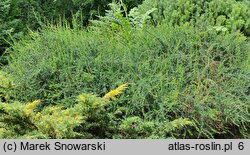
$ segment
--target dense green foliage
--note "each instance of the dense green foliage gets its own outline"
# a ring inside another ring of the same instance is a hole
[[[151,21],[156,25],[157,25],[163,22],[167,22],[173,25],[182,25],[184,24],[195,25],[199,27],[216,26],[222,26],[231,31],[241,30],[245,34],[248,36],[250,35],[250,1],[246,0],[236,1],[238,0],[177,0],[145,0],[143,4],[138,6],[139,7],[134,9],[140,13],[144,13],[153,8],[157,8],[157,10],[150,15],[153,17]]]
[[[129,11],[123,2],[110,4],[110,10],[106,11],[105,16],[100,16],[98,20],[91,20],[90,26],[83,29],[79,24],[77,18],[56,24],[49,24],[38,32],[31,31],[28,35],[17,42],[9,49],[8,64],[1,69],[0,79],[2,104],[0,101],[0,137],[5,138],[249,138],[250,122],[249,108],[250,104],[249,92],[250,84],[250,67],[249,18],[248,1],[225,1],[177,1],[168,0],[146,1],[142,5]],[[218,22],[222,16],[228,17],[222,23]],[[238,6],[240,11],[236,14],[233,6]],[[219,14],[218,9],[222,10]]]
[[[108,4],[112,2],[112,0],[0,0],[0,23],[1,21],[0,30],[0,56],[4,52],[7,47],[12,43],[13,39],[20,39],[23,35],[27,33],[28,28],[33,30],[37,30],[41,26],[42,22],[50,22],[56,23],[61,18],[71,21],[73,16],[77,20],[79,24],[84,26],[88,25],[88,19],[97,19],[97,16],[103,15],[108,8]],[[141,0],[122,0],[127,5],[129,9],[143,2]],[[4,60],[1,61],[5,64]]]

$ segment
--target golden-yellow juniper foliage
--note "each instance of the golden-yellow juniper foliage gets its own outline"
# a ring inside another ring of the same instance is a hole
[[[172,128],[178,128],[176,129],[181,128],[183,128],[181,127],[188,125],[192,125],[190,126],[194,125],[192,121],[191,121],[187,118],[180,118],[176,119],[169,123],[174,127]]]
[[[23,112],[24,116],[30,116],[28,115],[32,112],[30,111],[34,111],[33,110],[37,105],[38,107],[38,104],[42,101],[38,100],[36,100],[34,101],[29,103],[25,105],[24,110],[23,108]]]
[[[78,125],[82,122],[81,121],[84,117],[81,113],[80,109],[72,108],[67,109],[62,111],[61,107],[47,106],[43,111],[36,113],[31,121],[35,124],[38,130],[44,134],[49,135],[49,137],[62,138],[69,136],[74,133],[73,129]]]
[[[105,94],[104,98],[109,100],[113,100],[117,99],[115,97],[118,95],[122,94],[125,89],[127,88],[128,84],[124,84],[122,85],[121,85],[115,89],[113,90],[112,90],[106,94]]]
[[[0,86],[4,88],[8,88],[11,87],[12,83],[10,79],[8,78],[4,72],[0,71]]]
[[[47,106],[40,109],[38,107],[42,100],[35,100],[25,105],[19,102],[9,103],[1,103],[0,108],[5,114],[0,118],[2,125],[0,123],[0,137],[4,137],[3,135],[10,134],[8,135],[17,134],[14,128],[11,127],[5,130],[6,125],[2,124],[8,124],[7,120],[12,119],[18,119],[22,118],[29,123],[30,127],[26,125],[25,127],[20,124],[15,124],[20,126],[20,129],[27,130],[24,135],[15,135],[18,137],[33,137],[33,138],[37,135],[47,138],[63,138],[80,136],[83,137],[89,134],[87,133],[79,133],[74,131],[75,128],[81,126],[89,126],[91,123],[98,125],[96,121],[90,122],[88,121],[95,117],[100,118],[106,118],[102,115],[108,115],[103,107],[107,104],[110,99],[115,99],[116,96],[122,93],[127,86],[127,84],[124,84],[106,94],[105,97],[102,98],[92,94],[88,94],[84,93],[79,95],[76,100],[77,103],[73,106],[67,108],[62,105]]]
[[[84,95],[79,95],[76,101],[85,103],[89,101],[88,100]]]

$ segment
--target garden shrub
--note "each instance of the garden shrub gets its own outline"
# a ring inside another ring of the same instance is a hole
[[[19,102],[9,103],[0,103],[0,138],[55,138],[59,139],[64,138],[107,138],[107,133],[111,131],[112,127],[111,118],[106,110],[107,107],[110,101],[108,100],[114,99],[116,95],[120,95],[125,88],[123,84],[122,86],[118,88],[107,93],[105,97],[101,98],[91,94],[82,94],[77,97],[76,102],[74,106],[68,108],[64,106],[59,104],[52,106],[47,106],[39,109],[39,105],[41,105],[41,100],[36,100],[27,104],[23,104]]]
[[[75,97],[83,92],[88,94],[93,93],[104,97],[107,91],[126,82],[130,85],[125,94],[121,95],[119,99],[113,101],[108,111],[112,120],[116,120],[113,127],[114,137],[131,138],[139,137],[144,138],[151,137],[166,138],[171,137],[184,138],[245,137],[249,137],[249,70],[246,69],[249,49],[249,43],[244,35],[237,32],[222,31],[215,28],[204,30],[196,27],[185,25],[172,27],[168,24],[163,24],[156,27],[150,27],[141,30],[131,29],[132,33],[127,34],[117,31],[102,32],[87,30],[72,29],[65,27],[57,27],[53,26],[38,33],[31,33],[30,39],[25,39],[15,44],[10,54],[9,65],[2,69],[13,81],[13,88],[6,93],[10,98],[24,102],[28,102],[32,100],[41,99],[44,105],[62,104],[67,107],[71,107]],[[178,129],[169,129],[169,122],[179,122],[174,120],[181,121]],[[139,124],[133,130],[125,124]],[[136,132],[131,134],[130,129]],[[103,134],[97,137],[106,137]],[[140,128],[146,128],[143,132]],[[119,131],[115,130],[118,126]]]
[[[239,30],[249,37],[250,31],[250,9],[249,11],[250,2],[246,0],[241,1],[233,0],[226,0],[228,1],[220,0],[197,0],[199,1],[190,0],[145,0],[142,5],[139,5],[135,10],[140,13],[144,13],[153,8],[155,8],[158,10],[151,14],[152,20],[151,20],[154,25],[162,24],[160,23],[165,22],[175,25],[181,25],[186,24],[195,25],[202,28],[202,27],[217,26],[222,26],[226,28],[230,31],[234,31]]]
[[[9,91],[11,91],[11,90],[13,87],[13,83],[12,81],[4,72],[0,71],[0,101],[3,102],[8,102],[10,99],[8,95]]]
[[[29,35],[13,45],[9,50],[8,65],[2,68],[1,76],[1,95],[7,103],[0,103],[1,123],[0,135],[5,138],[17,137],[38,138],[249,138],[250,121],[249,112],[249,90],[250,86],[249,57],[250,44],[247,35],[248,12],[242,4],[248,4],[248,1],[237,2],[232,0],[224,2],[220,1],[173,1],[169,0],[166,7],[164,1],[146,1],[140,6],[128,12],[123,2],[110,4],[111,10],[107,11],[106,16],[100,16],[98,20],[92,20],[91,28],[83,29],[73,21],[73,25],[66,22],[46,26],[38,32],[31,31]],[[217,9],[224,5],[228,7],[226,11],[222,9],[222,13],[227,17],[223,24],[218,24],[221,18]],[[237,5],[243,11],[238,14],[243,21],[234,20],[237,13],[232,13],[232,5]],[[156,26],[148,24],[149,20],[153,21]],[[230,27],[234,22],[239,23],[234,27]],[[12,124],[6,124],[7,120],[12,120]],[[35,101],[25,105],[20,103],[25,103]],[[69,119],[63,120],[61,116]],[[60,123],[54,124],[58,119]],[[127,86],[126,92],[122,93]],[[184,8],[188,6],[189,10]]]
[[[121,122],[114,119],[116,117],[111,113],[107,113],[107,107],[110,106],[110,100],[114,100],[116,96],[121,94],[126,87],[126,85],[122,85],[108,93],[102,98],[96,96],[91,94],[82,94],[77,97],[76,101],[77,103],[72,107],[68,108],[59,104],[52,106],[47,106],[42,108],[38,108],[41,104],[41,100],[36,100],[27,104],[23,104],[19,102],[7,103],[0,103],[0,138],[44,139],[52,138],[54,139],[69,138],[147,138],[154,134],[154,129],[157,125],[152,122],[146,122],[138,117],[128,117]],[[168,132],[176,129],[181,128],[185,125],[192,123],[186,119],[177,119],[173,121],[165,124],[169,130]]]

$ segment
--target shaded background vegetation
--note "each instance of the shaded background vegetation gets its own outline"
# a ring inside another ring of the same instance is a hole
[[[89,19],[96,19],[97,16],[104,15],[106,10],[108,9],[108,4],[112,2],[112,0],[0,0],[0,23],[1,21],[0,30],[0,53],[1,55],[14,39],[19,39],[27,33],[28,29],[37,30],[41,26],[41,22],[45,22],[54,23],[58,22],[58,18],[63,18],[71,21],[73,15],[80,20],[81,20],[81,24],[85,26],[88,25]],[[124,1],[129,9],[136,6],[142,2],[142,0],[124,0]]]

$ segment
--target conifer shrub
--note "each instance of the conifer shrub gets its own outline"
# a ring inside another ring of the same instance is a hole
[[[182,25],[184,24],[195,25],[201,28],[204,27],[210,27],[214,26],[218,27],[222,27],[231,31],[235,31],[239,30],[245,34],[246,36],[250,36],[250,9],[249,11],[250,3],[248,0],[236,1],[238,0],[200,0],[196,1],[192,0],[145,0],[142,5],[137,6],[139,7],[134,8],[136,12],[140,13],[144,13],[153,8],[155,8],[158,10],[151,13],[152,20],[151,21],[152,24],[157,25],[165,22],[169,23],[173,25]]]
[[[107,93],[105,97],[101,98],[91,94],[82,94],[77,97],[75,105],[68,108],[59,104],[52,106],[47,106],[42,108],[38,108],[42,101],[38,100],[25,104],[19,102],[7,103],[0,103],[0,138],[27,138],[31,139],[36,138],[55,138],[59,139],[66,138],[106,138],[111,135],[107,133],[112,132],[112,122],[111,118],[109,114],[106,110],[111,98],[112,100],[126,88],[122,86],[108,93]]]

